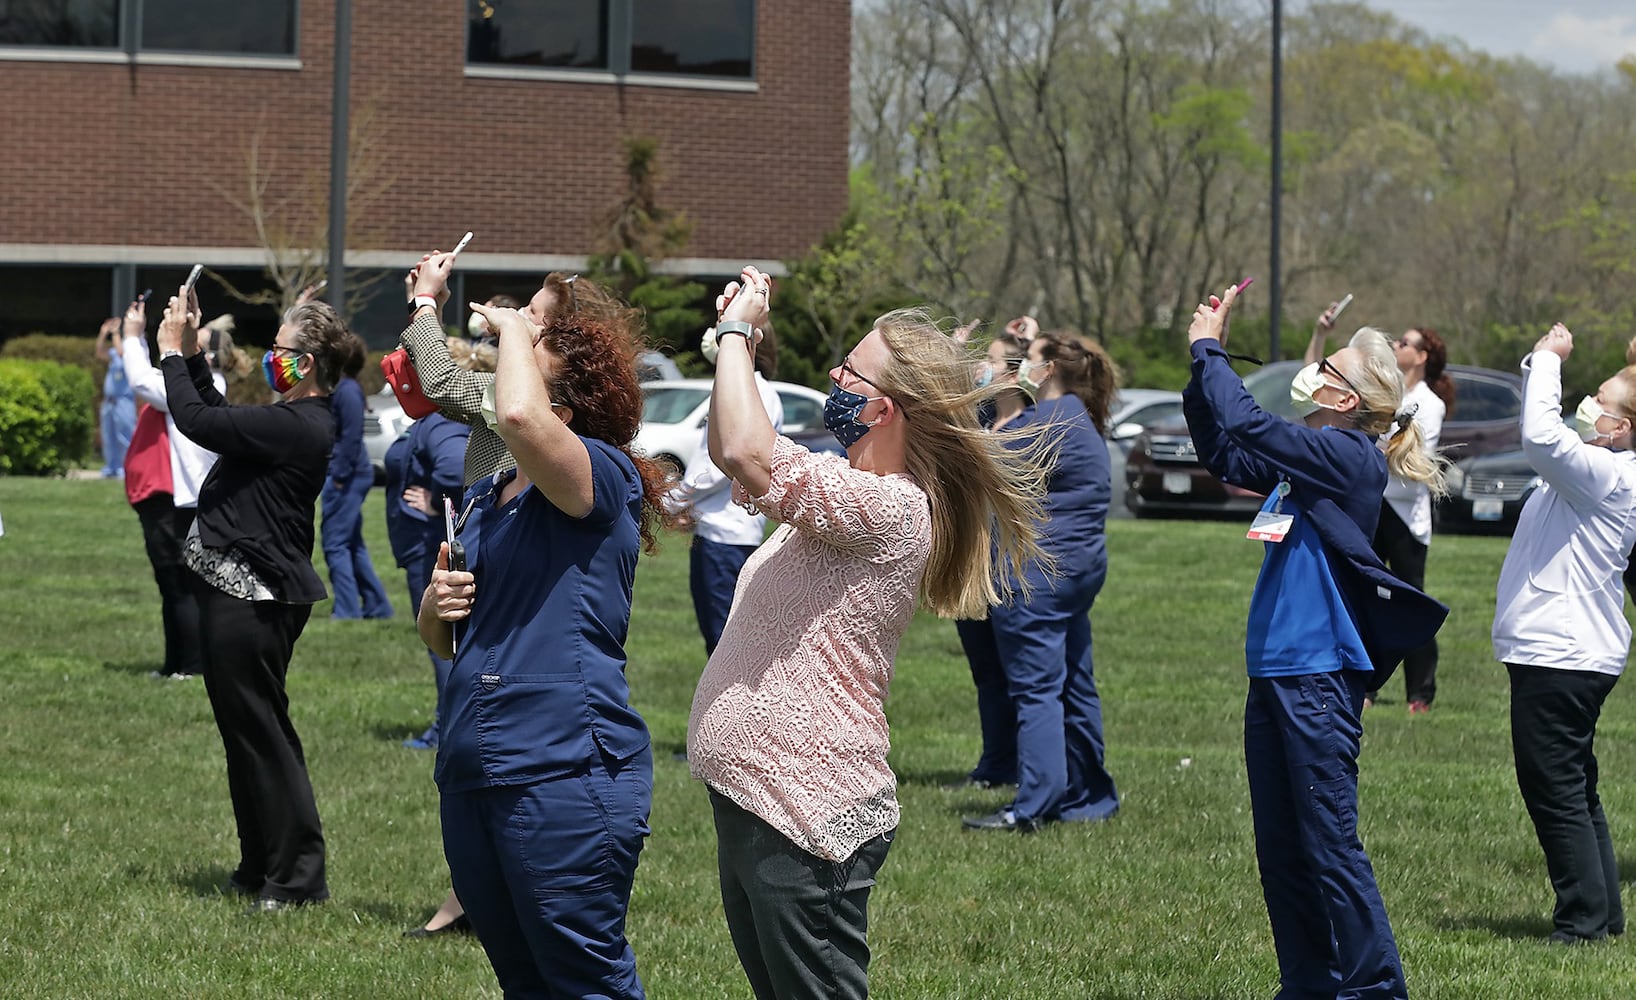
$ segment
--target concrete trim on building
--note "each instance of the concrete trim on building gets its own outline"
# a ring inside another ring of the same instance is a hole
[[[266,251],[253,247],[206,247],[99,245],[51,245],[0,243],[0,264],[139,265],[184,266],[201,261],[211,266],[262,267],[267,263]],[[584,255],[503,253],[487,253],[469,250],[461,253],[461,267],[469,271],[543,273],[555,270],[582,270],[588,261]],[[784,276],[788,270],[782,262],[693,257],[677,257],[659,262],[654,269],[660,273],[676,275],[737,275],[746,263],[775,276]],[[346,265],[352,268],[401,268],[417,259],[424,250],[371,250],[347,252]]]
[[[599,70],[569,70],[540,67],[518,67],[467,64],[464,68],[466,78],[508,80],[528,80],[582,84],[642,86],[743,93],[758,93],[760,88],[756,80],[735,80],[679,75],[641,73],[620,74]]]

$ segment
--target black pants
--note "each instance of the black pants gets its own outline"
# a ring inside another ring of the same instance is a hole
[[[1416,540],[1409,528],[1389,504],[1383,503],[1373,543],[1374,550],[1395,576],[1416,588],[1423,590],[1428,547]],[[1407,701],[1430,704],[1435,700],[1438,650],[1435,638],[1405,655],[1403,667]],[[1369,692],[1371,700],[1379,693],[1377,689]]]
[[[764,821],[712,790],[710,795],[718,838],[718,861],[724,910],[734,946],[757,1000],[862,1000],[868,996],[867,902],[875,877],[889,849],[893,833],[874,837],[841,864],[808,853]]]
[[[241,885],[258,889],[262,897],[316,902],[328,898],[323,836],[300,740],[289,717],[285,680],[294,645],[310,615],[310,606],[247,601],[228,596],[195,576],[192,581],[200,604],[205,640],[205,683],[226,756],[229,789],[242,853],[234,879]]]
[[[1518,785],[1544,853],[1556,900],[1553,918],[1556,938],[1593,939],[1623,933],[1625,922],[1620,895],[1617,860],[1597,791],[1598,769],[1592,745],[1601,707],[1617,680],[1615,675],[1507,663],[1511,690],[1511,731]]]
[[[183,561],[182,545],[195,518],[196,509],[174,507],[172,494],[154,494],[133,506],[141,524],[146,549],[160,594],[165,651],[162,674],[202,674],[202,645],[198,604],[192,588],[192,574]]]

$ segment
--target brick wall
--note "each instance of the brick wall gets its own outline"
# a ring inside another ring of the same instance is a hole
[[[464,75],[464,4],[440,0],[354,0],[352,112],[374,111],[389,183],[387,198],[357,217],[352,250],[416,251],[449,244],[468,228],[479,233],[472,251],[580,255],[593,249],[598,222],[623,190],[621,138],[639,134],[660,139],[663,204],[686,211],[696,224],[687,257],[781,259],[799,255],[836,223],[846,203],[850,5],[848,0],[758,4],[757,93],[740,93],[664,87],[469,78]],[[327,176],[334,6],[331,0],[304,0],[300,9],[299,70],[0,61],[5,141],[0,148],[0,244],[254,247],[250,220],[223,196],[247,185],[246,148],[258,130],[275,171],[274,199]]]

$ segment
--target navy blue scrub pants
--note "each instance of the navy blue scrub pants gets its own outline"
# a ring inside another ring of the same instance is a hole
[[[1593,940],[1625,932],[1617,859],[1597,789],[1599,772],[1594,750],[1595,729],[1603,703],[1618,681],[1615,675],[1507,663],[1511,690],[1510,720],[1517,782],[1543,851],[1556,898],[1553,939]]]
[[[605,757],[573,773],[528,784],[441,794],[441,816],[445,850],[455,890],[509,1000],[588,1000],[594,998],[642,999],[645,995],[624,930],[630,895],[648,823],[652,784],[652,755],[646,750],[622,763]]]
[[[708,654],[712,654],[718,643],[730,611],[738,578],[746,561],[757,547],[752,545],[735,545],[712,541],[695,534],[690,549],[690,588],[697,620]]]
[[[1094,677],[1091,627],[1088,614],[1105,578],[1105,564],[1090,572],[1054,577],[1035,572],[1031,599],[993,607],[990,618],[1017,718],[1018,793],[1013,808],[1019,819],[1042,821],[1092,821],[1110,818],[1118,810],[1119,800],[1114,782],[1106,767],[1100,700]]]
[[[956,628],[969,665],[976,690],[982,749],[979,760],[968,776],[970,780],[995,784],[1016,784],[1018,775],[1017,752],[1017,717],[991,622],[987,620],[956,620]]]
[[[361,509],[367,493],[373,484],[371,471],[364,466],[344,489],[338,489],[332,480],[326,480],[320,498],[322,515],[320,535],[334,598],[332,617],[341,619],[370,618],[391,618],[393,613],[388,594],[375,572],[364,541]]]
[[[1245,713],[1245,751],[1259,868],[1280,971],[1280,1000],[1397,1000],[1408,995],[1396,945],[1368,856],[1357,834],[1357,763],[1362,733],[1360,715],[1367,674],[1355,670],[1250,680]]]

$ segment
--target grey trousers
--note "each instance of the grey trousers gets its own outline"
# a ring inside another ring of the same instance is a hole
[[[860,1000],[868,995],[867,901],[876,875],[887,854],[895,831],[873,838],[841,864],[807,853],[764,821],[712,790],[710,794],[718,839],[718,861],[724,912],[737,953],[757,1000]]]

